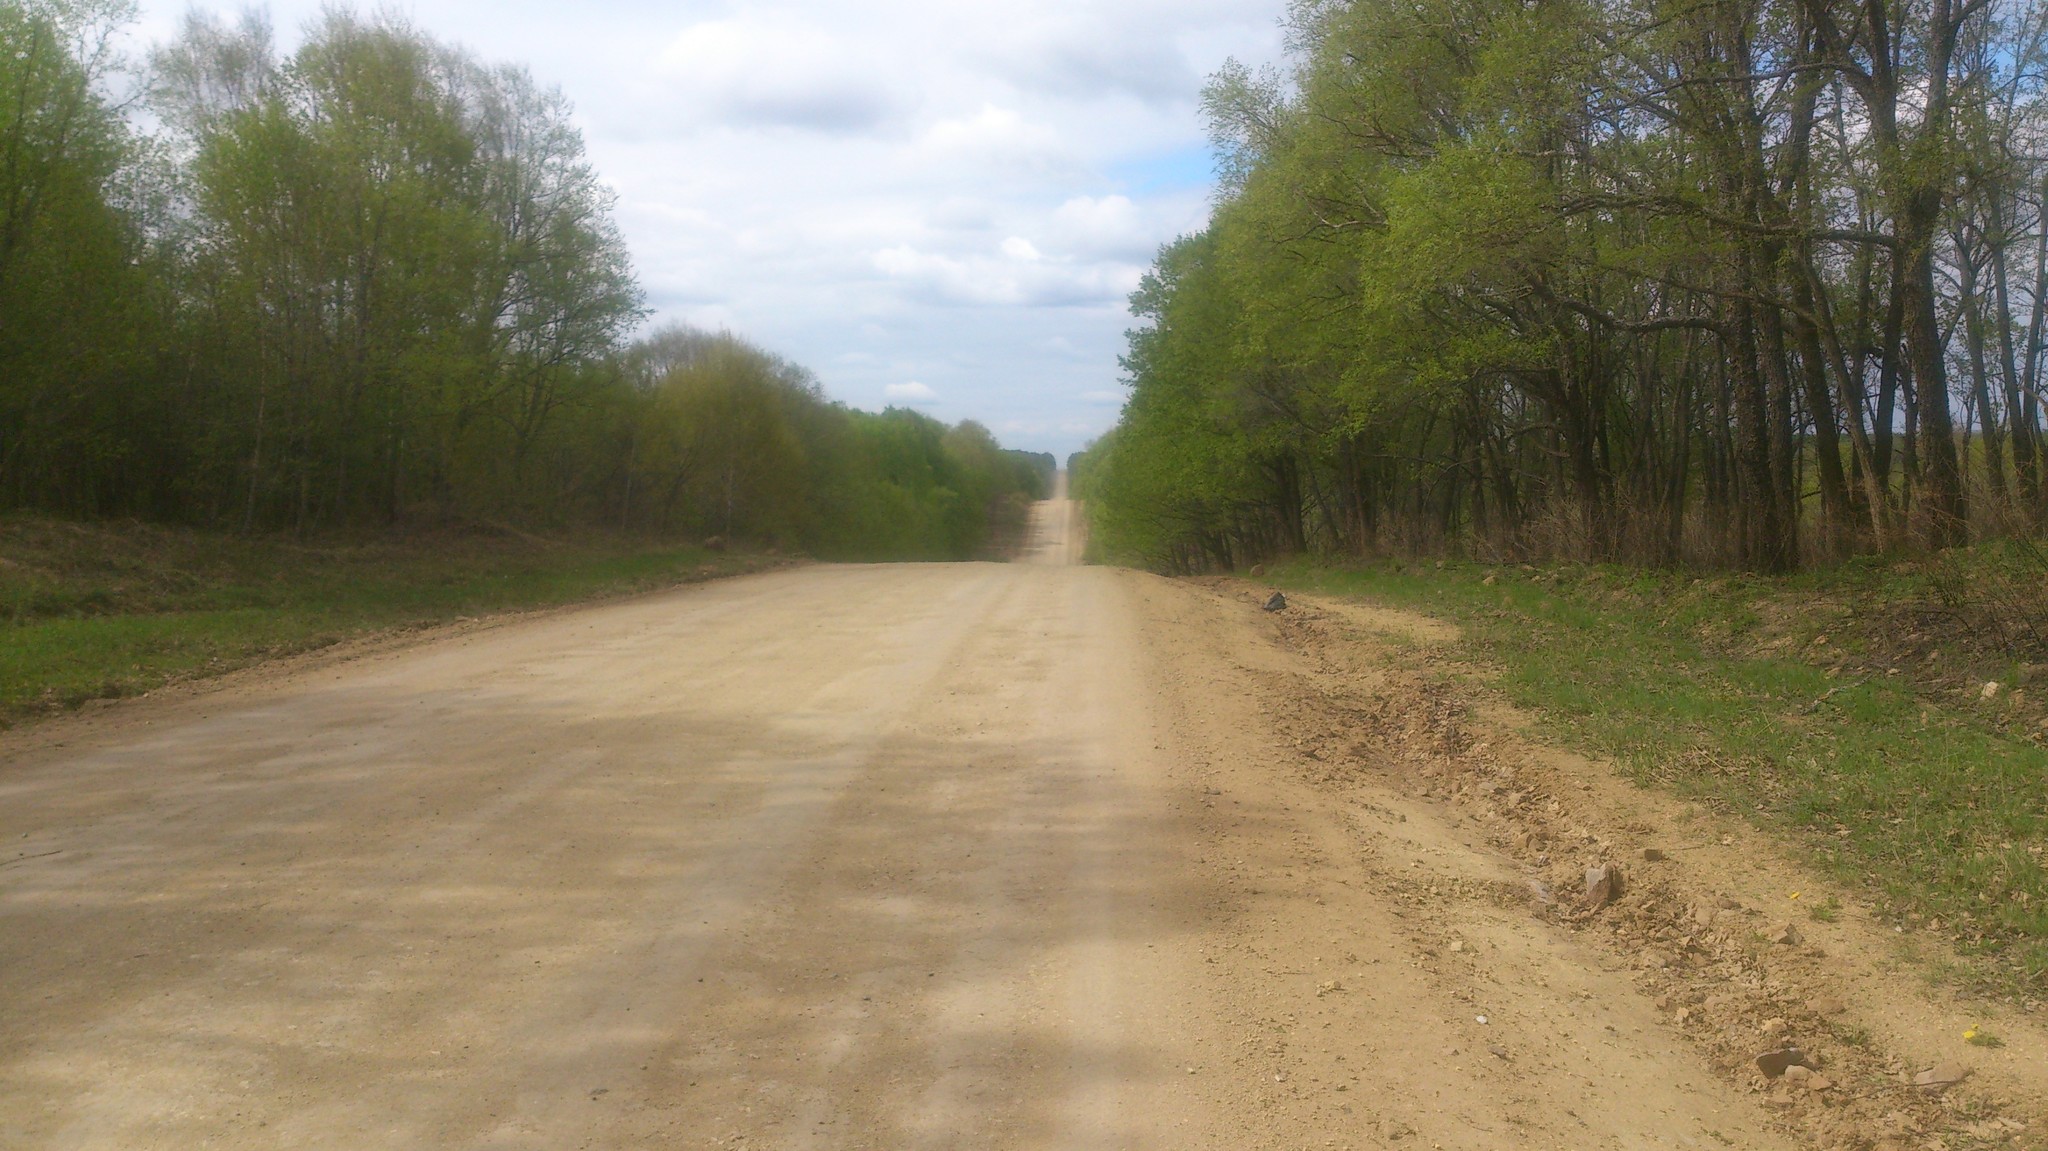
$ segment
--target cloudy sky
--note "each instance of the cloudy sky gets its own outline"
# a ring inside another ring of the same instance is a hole
[[[893,403],[989,425],[1006,445],[1067,453],[1112,424],[1123,395],[1116,361],[1130,320],[1123,302],[1160,243],[1202,225],[1213,174],[1196,101],[1203,78],[1230,55],[1254,64],[1278,57],[1283,0],[1029,0],[987,5],[946,0],[765,0],[756,4],[685,0],[415,0],[395,7],[424,30],[495,60],[519,61],[574,100],[594,162],[620,193],[620,219],[656,317],[730,329],[815,370],[832,396],[871,410]],[[143,0],[142,39],[171,35],[190,0]],[[279,0],[266,6],[287,49],[320,0]],[[243,5],[202,0],[199,6],[233,14]]]

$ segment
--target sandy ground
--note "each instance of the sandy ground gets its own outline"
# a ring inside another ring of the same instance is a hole
[[[11,736],[0,748],[0,1148],[1775,1148],[1814,1145],[1805,1101],[1773,1099],[1718,1047],[1689,1034],[1607,938],[1529,896],[1537,867],[1468,806],[1419,792],[1434,775],[1387,712],[1346,719],[1343,685],[1371,693],[1364,671],[1331,665],[1302,612],[1283,622],[1238,590],[1076,565],[1065,500],[1039,505],[1034,552],[1016,565],[813,566],[427,638],[405,650],[297,665],[194,698],[140,701]],[[1868,1126],[1842,1129],[1840,1146],[1870,1146]]]

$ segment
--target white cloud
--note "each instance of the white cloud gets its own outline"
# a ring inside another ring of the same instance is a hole
[[[658,319],[679,318],[732,329],[816,370],[830,395],[863,407],[882,407],[908,379],[929,387],[947,415],[1018,430],[1015,446],[1068,452],[1115,420],[1116,404],[1087,397],[1117,387],[1128,295],[1161,243],[1203,224],[1209,177],[1198,98],[1200,80],[1231,54],[1254,64],[1277,58],[1285,0],[1024,0],[1005,6],[913,0],[582,0],[438,0],[407,6],[418,27],[493,60],[520,62],[575,101],[595,165],[619,193],[619,218]],[[271,0],[275,25],[286,48],[326,0]],[[168,35],[191,0],[142,0],[142,35]],[[232,18],[243,0],[197,0]]]
[[[658,80],[671,110],[680,120],[744,127],[772,126],[828,132],[856,132],[877,128],[899,109],[899,101],[882,74],[861,65],[861,53],[848,53],[846,44],[819,25],[787,12],[751,11],[735,17],[692,25],[670,41],[659,57]]]
[[[1048,126],[1029,122],[1015,110],[985,103],[972,115],[940,118],[924,132],[919,144],[930,151],[957,153],[974,158],[1039,151],[1051,153],[1062,149],[1060,135]]]
[[[1064,201],[1052,214],[1049,224],[1049,237],[1063,251],[1079,255],[1149,262],[1168,226],[1163,213],[1148,213],[1126,195],[1113,193],[1102,196],[1077,196]]]
[[[938,398],[935,391],[921,382],[911,381],[906,383],[887,385],[884,390],[886,396],[891,399],[929,401]]]
[[[1136,288],[1145,269],[1138,265],[1042,261],[1029,243],[1003,244],[1001,259],[972,255],[958,257],[901,246],[877,252],[873,266],[903,287],[915,299],[928,304],[962,306],[1068,307],[1120,303]]]

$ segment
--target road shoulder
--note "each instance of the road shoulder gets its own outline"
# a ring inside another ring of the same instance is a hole
[[[2004,1005],[1934,989],[1927,978],[1930,944],[1890,930],[1746,822],[1634,785],[1610,765],[1542,742],[1532,722],[1486,690],[1483,673],[1457,661],[1454,628],[1415,613],[1337,597],[1291,594],[1285,612],[1257,613],[1270,588],[1225,579],[1196,585],[1255,620],[1262,638],[1298,661],[1292,675],[1276,678],[1263,698],[1278,727],[1300,742],[1296,770],[1333,799],[1355,803],[1378,792],[1390,805],[1452,823],[1514,878],[1530,916],[1566,933],[1576,951],[1611,977],[1602,993],[1646,1003],[1657,1030],[1684,1042],[1726,1090],[1763,1103],[1771,1126],[1801,1142],[1826,1147],[2037,1146],[2048,1096],[2048,1045],[2034,1020]],[[1819,1073],[1767,1079],[1755,1064],[1760,1052],[1798,1048]],[[1621,895],[1597,909],[1587,904],[1586,871],[1600,865],[1622,876]],[[1972,1046],[1963,1036],[1997,1034],[2001,1047]],[[1966,1075],[1960,1084],[1914,1087],[1931,1070],[1938,1081]]]
[[[1219,1065],[1197,1070],[1214,1077],[1220,1112],[1258,1117],[1247,1146],[1298,1146],[1326,1137],[1355,1146],[1643,1146],[1655,1144],[1768,1148],[1798,1146],[1796,1127],[1758,1095],[1715,1070],[1706,1054],[1667,1024],[1656,1004],[1609,951],[1554,913],[1532,914],[1525,870],[1467,812],[1418,797],[1403,777],[1404,765],[1362,720],[1370,698],[1332,699],[1319,663],[1252,601],[1223,589],[1127,573],[1159,682],[1170,753],[1198,810],[1203,885],[1222,893],[1202,947],[1209,994],[1243,1038]]]

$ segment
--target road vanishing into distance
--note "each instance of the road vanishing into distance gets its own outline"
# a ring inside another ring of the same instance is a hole
[[[0,1149],[285,1148],[1509,1148],[1785,1147],[1761,1107],[1659,1024],[1653,1007],[1565,930],[1474,892],[1520,883],[1510,864],[1446,812],[1363,781],[1339,792],[1315,783],[1283,722],[1296,660],[1248,594],[1076,563],[1069,503],[1039,504],[1032,550],[1016,564],[811,565],[577,609],[463,625],[37,725],[0,746]]]

